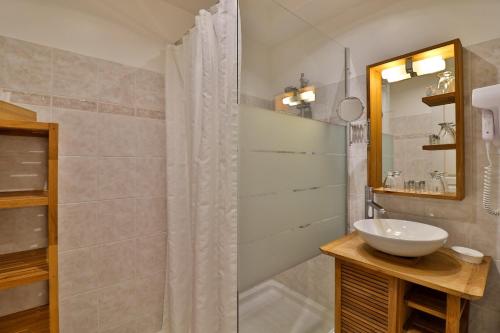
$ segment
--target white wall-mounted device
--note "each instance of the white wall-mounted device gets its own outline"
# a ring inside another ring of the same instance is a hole
[[[500,84],[474,89],[472,93],[472,106],[478,108],[482,113],[482,137],[485,142],[487,158],[489,163],[484,169],[483,198],[483,207],[491,215],[500,216],[500,208],[493,208],[491,203],[492,199],[492,180],[494,168],[490,155],[490,150],[491,144],[495,145],[499,154],[500,152],[500,95]]]

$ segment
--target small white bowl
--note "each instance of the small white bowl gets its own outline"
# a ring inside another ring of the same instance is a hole
[[[478,264],[482,263],[484,257],[483,253],[480,252],[476,250],[464,247],[456,246],[452,246],[451,249],[455,252],[459,259],[460,259],[466,262],[474,264]]]

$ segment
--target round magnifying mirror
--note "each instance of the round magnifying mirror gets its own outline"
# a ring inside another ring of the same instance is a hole
[[[346,122],[352,122],[358,120],[363,115],[364,107],[362,102],[359,98],[355,97],[348,97],[341,101],[337,109],[337,113],[342,120]]]

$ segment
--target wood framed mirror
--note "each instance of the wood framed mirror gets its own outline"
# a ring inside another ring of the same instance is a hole
[[[459,39],[450,41],[386,60],[367,66],[367,77],[368,117],[370,124],[370,142],[368,146],[368,184],[378,193],[452,200],[462,200],[464,195],[464,122],[463,73],[462,45]]]

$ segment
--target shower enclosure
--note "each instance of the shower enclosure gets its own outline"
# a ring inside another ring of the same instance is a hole
[[[344,96],[344,48],[274,0],[240,0],[242,39],[240,101],[238,253],[239,333],[327,333],[333,331],[334,267],[333,259],[320,255],[319,246],[344,235],[346,228],[347,184],[346,165],[346,130],[336,114],[336,106]]]

